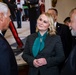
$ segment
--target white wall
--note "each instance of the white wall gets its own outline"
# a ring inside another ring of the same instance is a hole
[[[51,1],[53,0],[45,0],[45,11],[46,11],[50,8],[52,7]]]
[[[63,21],[68,15],[69,17],[69,12],[70,12],[72,8],[76,7],[76,0],[57,0],[57,3],[55,8],[57,9],[59,14],[58,15],[58,22],[64,23],[63,22]],[[52,0],[45,0],[46,4],[45,9],[47,12],[48,8],[52,7],[51,6],[51,2],[50,1]]]
[[[56,9],[57,9],[59,13],[58,17],[58,21],[63,23],[63,21],[68,15],[69,17],[69,12],[72,11],[70,10],[76,7],[76,0],[58,0],[56,7]]]

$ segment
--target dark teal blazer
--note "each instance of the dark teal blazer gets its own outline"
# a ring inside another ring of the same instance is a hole
[[[33,56],[32,51],[33,44],[38,35],[36,34],[38,33],[34,33],[34,34],[28,36],[26,41],[24,50],[22,56],[23,59],[27,62],[30,67],[29,71],[29,75],[38,75],[39,72],[40,74],[41,75],[59,75],[59,71],[58,66],[64,59],[64,55],[62,43],[60,37],[61,36],[55,35],[52,36],[48,34],[45,40],[45,46],[43,50],[39,52],[37,56],[35,57]],[[34,67],[33,62],[34,59],[38,59],[39,58],[45,58],[47,62],[47,64],[43,66],[39,67],[38,68]]]

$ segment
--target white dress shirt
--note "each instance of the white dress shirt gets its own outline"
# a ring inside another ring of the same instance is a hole
[[[1,31],[0,29],[0,34],[3,35]]]
[[[57,22],[54,22],[54,26],[56,27]]]
[[[18,9],[20,8],[23,9],[24,0],[20,0],[20,2],[19,2],[16,0],[16,4]]]

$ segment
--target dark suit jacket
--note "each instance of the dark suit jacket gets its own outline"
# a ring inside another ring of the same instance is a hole
[[[68,26],[64,25],[60,23],[57,23],[56,28],[57,34],[60,35],[63,45],[65,55],[66,59],[69,55],[72,49],[72,37],[71,32]]]
[[[0,75],[18,75],[17,65],[14,54],[10,46],[4,37],[0,34]]]
[[[56,35],[52,36],[48,34],[45,40],[45,46],[43,50],[39,52],[37,56],[36,57],[36,58],[32,55],[32,49],[34,41],[37,37],[38,36],[37,33],[35,33],[27,37],[26,44],[25,43],[25,48],[23,49],[25,49],[22,56],[23,58],[29,65],[30,66],[29,75],[38,75],[39,72],[41,73],[39,75],[51,75],[49,74],[54,75],[59,75],[59,71],[57,66],[64,60],[64,54],[62,45],[60,37]],[[33,64],[33,60],[35,59],[38,58],[36,59],[41,58],[45,58],[47,62],[47,64],[38,68],[35,68]]]
[[[66,62],[66,65],[65,63],[63,70],[62,68],[62,72],[61,75],[76,75],[76,46],[75,46],[69,56]]]
[[[76,36],[72,36],[72,49],[76,44]]]

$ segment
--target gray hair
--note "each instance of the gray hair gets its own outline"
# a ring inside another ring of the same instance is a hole
[[[0,2],[0,13],[4,13],[2,14],[7,15],[7,13],[9,9],[7,5],[8,4],[6,4],[2,2]]]

